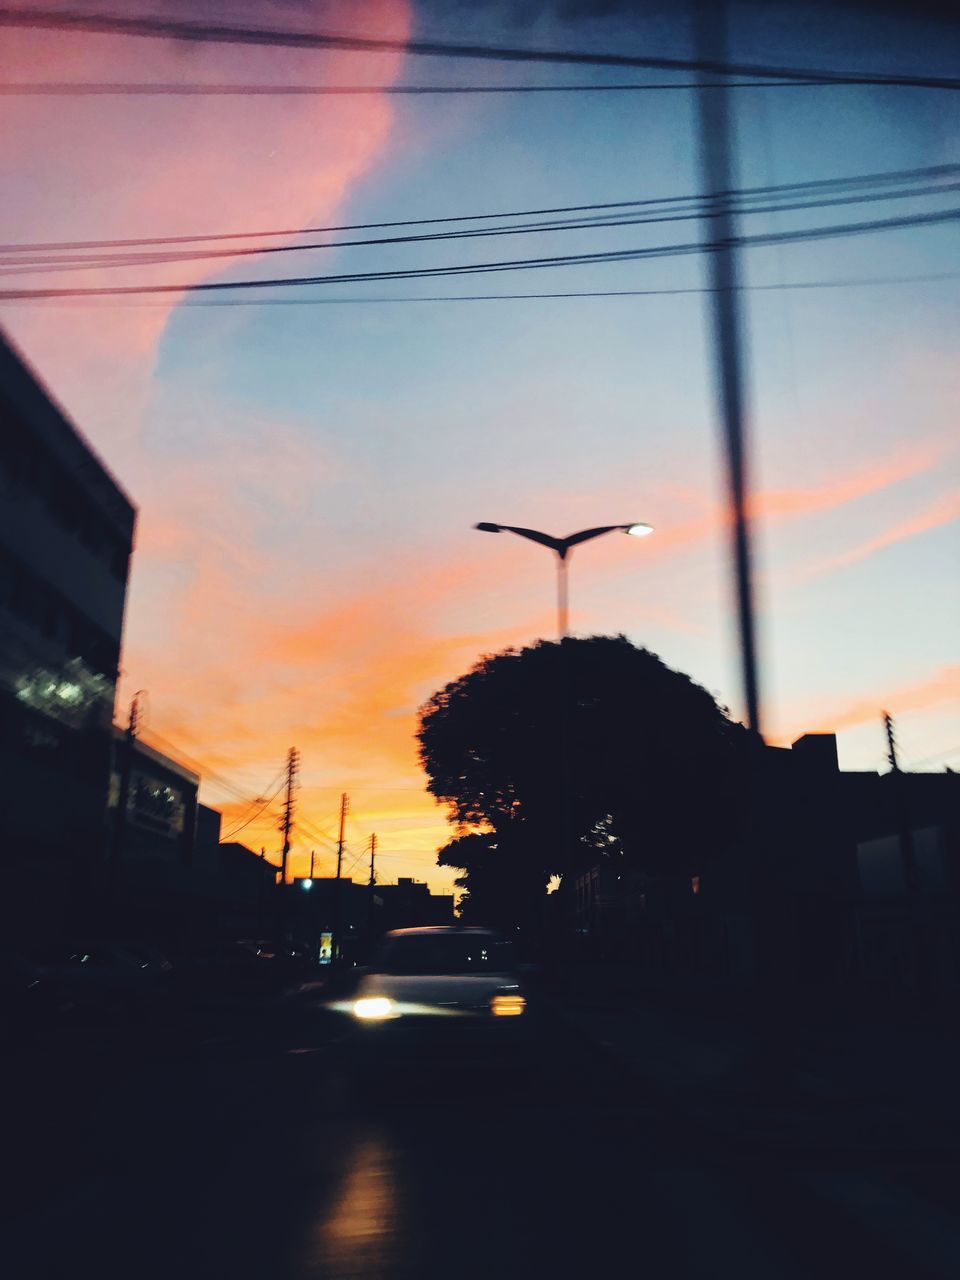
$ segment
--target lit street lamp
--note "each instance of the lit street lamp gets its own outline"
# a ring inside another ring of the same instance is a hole
[[[653,532],[652,525],[640,522],[599,527],[584,530],[564,538],[556,538],[536,530],[487,522],[482,522],[474,526],[477,530],[494,533],[510,532],[548,547],[555,552],[557,559],[558,581],[558,629],[560,640],[566,639],[568,627],[568,591],[567,566],[569,554],[573,547],[608,533],[619,531],[634,537],[643,537]]]

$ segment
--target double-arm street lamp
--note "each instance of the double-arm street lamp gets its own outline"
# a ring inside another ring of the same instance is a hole
[[[557,555],[558,587],[558,629],[560,640],[566,638],[568,630],[568,591],[567,568],[569,556],[573,547],[608,533],[619,531],[634,537],[644,537],[653,531],[652,526],[645,523],[622,524],[598,527],[581,531],[563,538],[557,538],[536,530],[487,522],[482,522],[474,526],[477,530],[494,533],[510,532],[550,548]]]

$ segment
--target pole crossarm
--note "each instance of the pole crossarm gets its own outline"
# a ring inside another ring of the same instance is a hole
[[[524,527],[510,526],[487,522],[483,522],[473,526],[478,530],[488,532],[510,532],[549,548],[564,559],[572,547],[608,533],[617,531],[628,532],[633,529],[648,528],[637,524],[618,524],[591,528],[560,538],[535,530]]]
[[[558,540],[564,547],[563,555],[574,546],[610,532],[626,530],[632,526],[621,524],[597,527],[578,532]]]
[[[542,545],[546,546],[559,554],[565,554],[564,547],[565,540],[556,538],[543,532],[523,527],[508,526],[486,522],[475,526],[478,530],[490,532],[508,531]]]

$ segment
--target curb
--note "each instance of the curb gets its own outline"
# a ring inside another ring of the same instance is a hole
[[[658,1097],[674,1117],[709,1137],[749,1149],[765,1148],[801,1155],[859,1155],[875,1158],[909,1158],[936,1161],[956,1160],[959,1147],[921,1130],[911,1141],[890,1140],[891,1120],[894,1128],[917,1130],[917,1125],[897,1111],[856,1099],[829,1099],[807,1092],[794,1091],[796,1106],[768,1105],[738,1097],[721,1098],[704,1091],[710,1102],[703,1106],[685,1102],[686,1092],[643,1070],[634,1057],[621,1051],[613,1041],[604,1040],[584,1026],[582,1021],[556,1001],[542,1002],[594,1054],[620,1069],[626,1069],[642,1087]],[[865,1124],[873,1123],[888,1134],[873,1140],[851,1130],[847,1122],[854,1107]]]

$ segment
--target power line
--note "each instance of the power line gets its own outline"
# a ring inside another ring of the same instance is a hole
[[[294,97],[317,96],[409,96],[612,93],[656,91],[679,91],[708,88],[754,89],[821,87],[861,87],[859,82],[838,82],[834,84],[820,80],[769,80],[702,82],[666,82],[554,85],[368,85],[346,86],[137,82],[10,82],[0,85],[0,96],[74,97],[121,96],[225,97],[238,96]]]
[[[542,258],[505,260],[450,266],[234,281],[206,281],[198,283],[144,284],[75,288],[13,289],[0,290],[0,301],[40,299],[115,297],[166,294],[194,295],[203,293],[394,280],[420,279],[644,260],[711,252],[711,245],[697,241],[686,243],[576,255],[560,255]],[[910,215],[897,218],[832,225],[801,230],[738,237],[736,243],[741,248],[763,247],[776,244],[808,242],[899,229],[946,224],[960,219],[960,207],[934,213]]]
[[[206,766],[158,732],[150,727],[142,737],[148,746],[152,740],[174,754],[174,758],[189,765],[199,775],[201,784],[214,785],[241,802],[250,806],[259,802],[256,798],[252,799],[229,779]],[[274,778],[265,790],[269,790],[280,778],[282,774]]]
[[[306,820],[301,818],[298,823],[298,830],[308,837],[317,844],[329,850],[335,846],[335,841],[328,835],[320,831],[314,826]]]
[[[830,70],[824,71],[747,63],[577,50],[552,50],[454,43],[447,41],[409,40],[275,29],[150,17],[98,14],[58,9],[29,9],[0,7],[0,26],[27,29],[212,43],[358,52],[376,52],[470,60],[641,68],[673,72],[691,72],[772,80],[807,81],[817,84],[862,84],[954,90],[960,88],[960,78]]]
[[[466,302],[575,299],[582,298],[651,297],[710,294],[713,290],[707,286],[659,289],[574,291],[534,293],[412,296],[363,298],[286,298],[201,300],[184,304],[191,307],[318,305]],[[741,291],[760,292],[894,286],[922,283],[939,283],[960,279],[960,271],[939,274],[898,277],[785,282],[739,286]],[[390,791],[396,788],[379,788]]]
[[[368,851],[367,847],[363,847],[354,855],[349,863],[344,870],[343,875],[348,878],[360,863],[361,859],[364,859]]]
[[[537,301],[579,299],[682,296],[700,296],[713,291],[707,285],[673,288],[625,290],[597,290],[496,294],[398,296],[320,298],[260,298],[200,299],[184,301],[181,306],[190,309],[261,306],[317,306],[444,303],[454,302]],[[809,281],[787,281],[768,284],[739,285],[742,292],[764,292],[872,287],[890,287],[914,284],[951,282],[960,279],[960,271],[924,275]],[[87,303],[94,307],[152,307],[166,304],[85,299],[63,300],[63,306],[83,308]],[[363,787],[369,791],[424,790],[410,787]],[[57,306],[56,299],[42,305]]]
[[[321,837],[317,832],[313,830],[309,824],[301,820],[298,825],[299,830],[311,840],[315,844],[321,847],[323,852],[331,854],[336,852],[336,843],[327,837]]]
[[[118,254],[107,257],[89,256],[76,257],[52,256],[30,260],[0,258],[0,275],[47,273],[58,270],[80,270],[120,268],[317,250],[427,242],[581,230],[594,230],[702,220],[721,216],[721,210],[712,200],[687,212],[623,218],[587,219],[415,234],[354,240],[200,250],[183,253]],[[745,215],[801,211],[950,193],[960,190],[959,182],[881,192],[866,192],[824,199],[740,208],[737,212]]]
[[[251,799],[247,794],[234,784],[218,775],[204,770],[201,765],[197,767],[200,777],[201,785],[214,786],[232,796],[236,800],[249,806],[259,804],[259,796]],[[280,779],[275,777],[260,795],[265,794]]]
[[[0,244],[0,253],[20,253],[138,247],[300,236],[469,222],[524,218],[636,208],[696,204],[717,199],[751,199],[776,194],[852,189],[950,177],[960,173],[959,164],[937,165],[769,185],[735,188],[715,196],[699,193],[564,206],[375,222],[177,236],[12,243]]]
[[[277,797],[286,784],[284,779],[272,795],[268,797],[257,811],[247,820],[220,836],[220,842],[223,843],[231,839],[241,831],[258,819]]]

